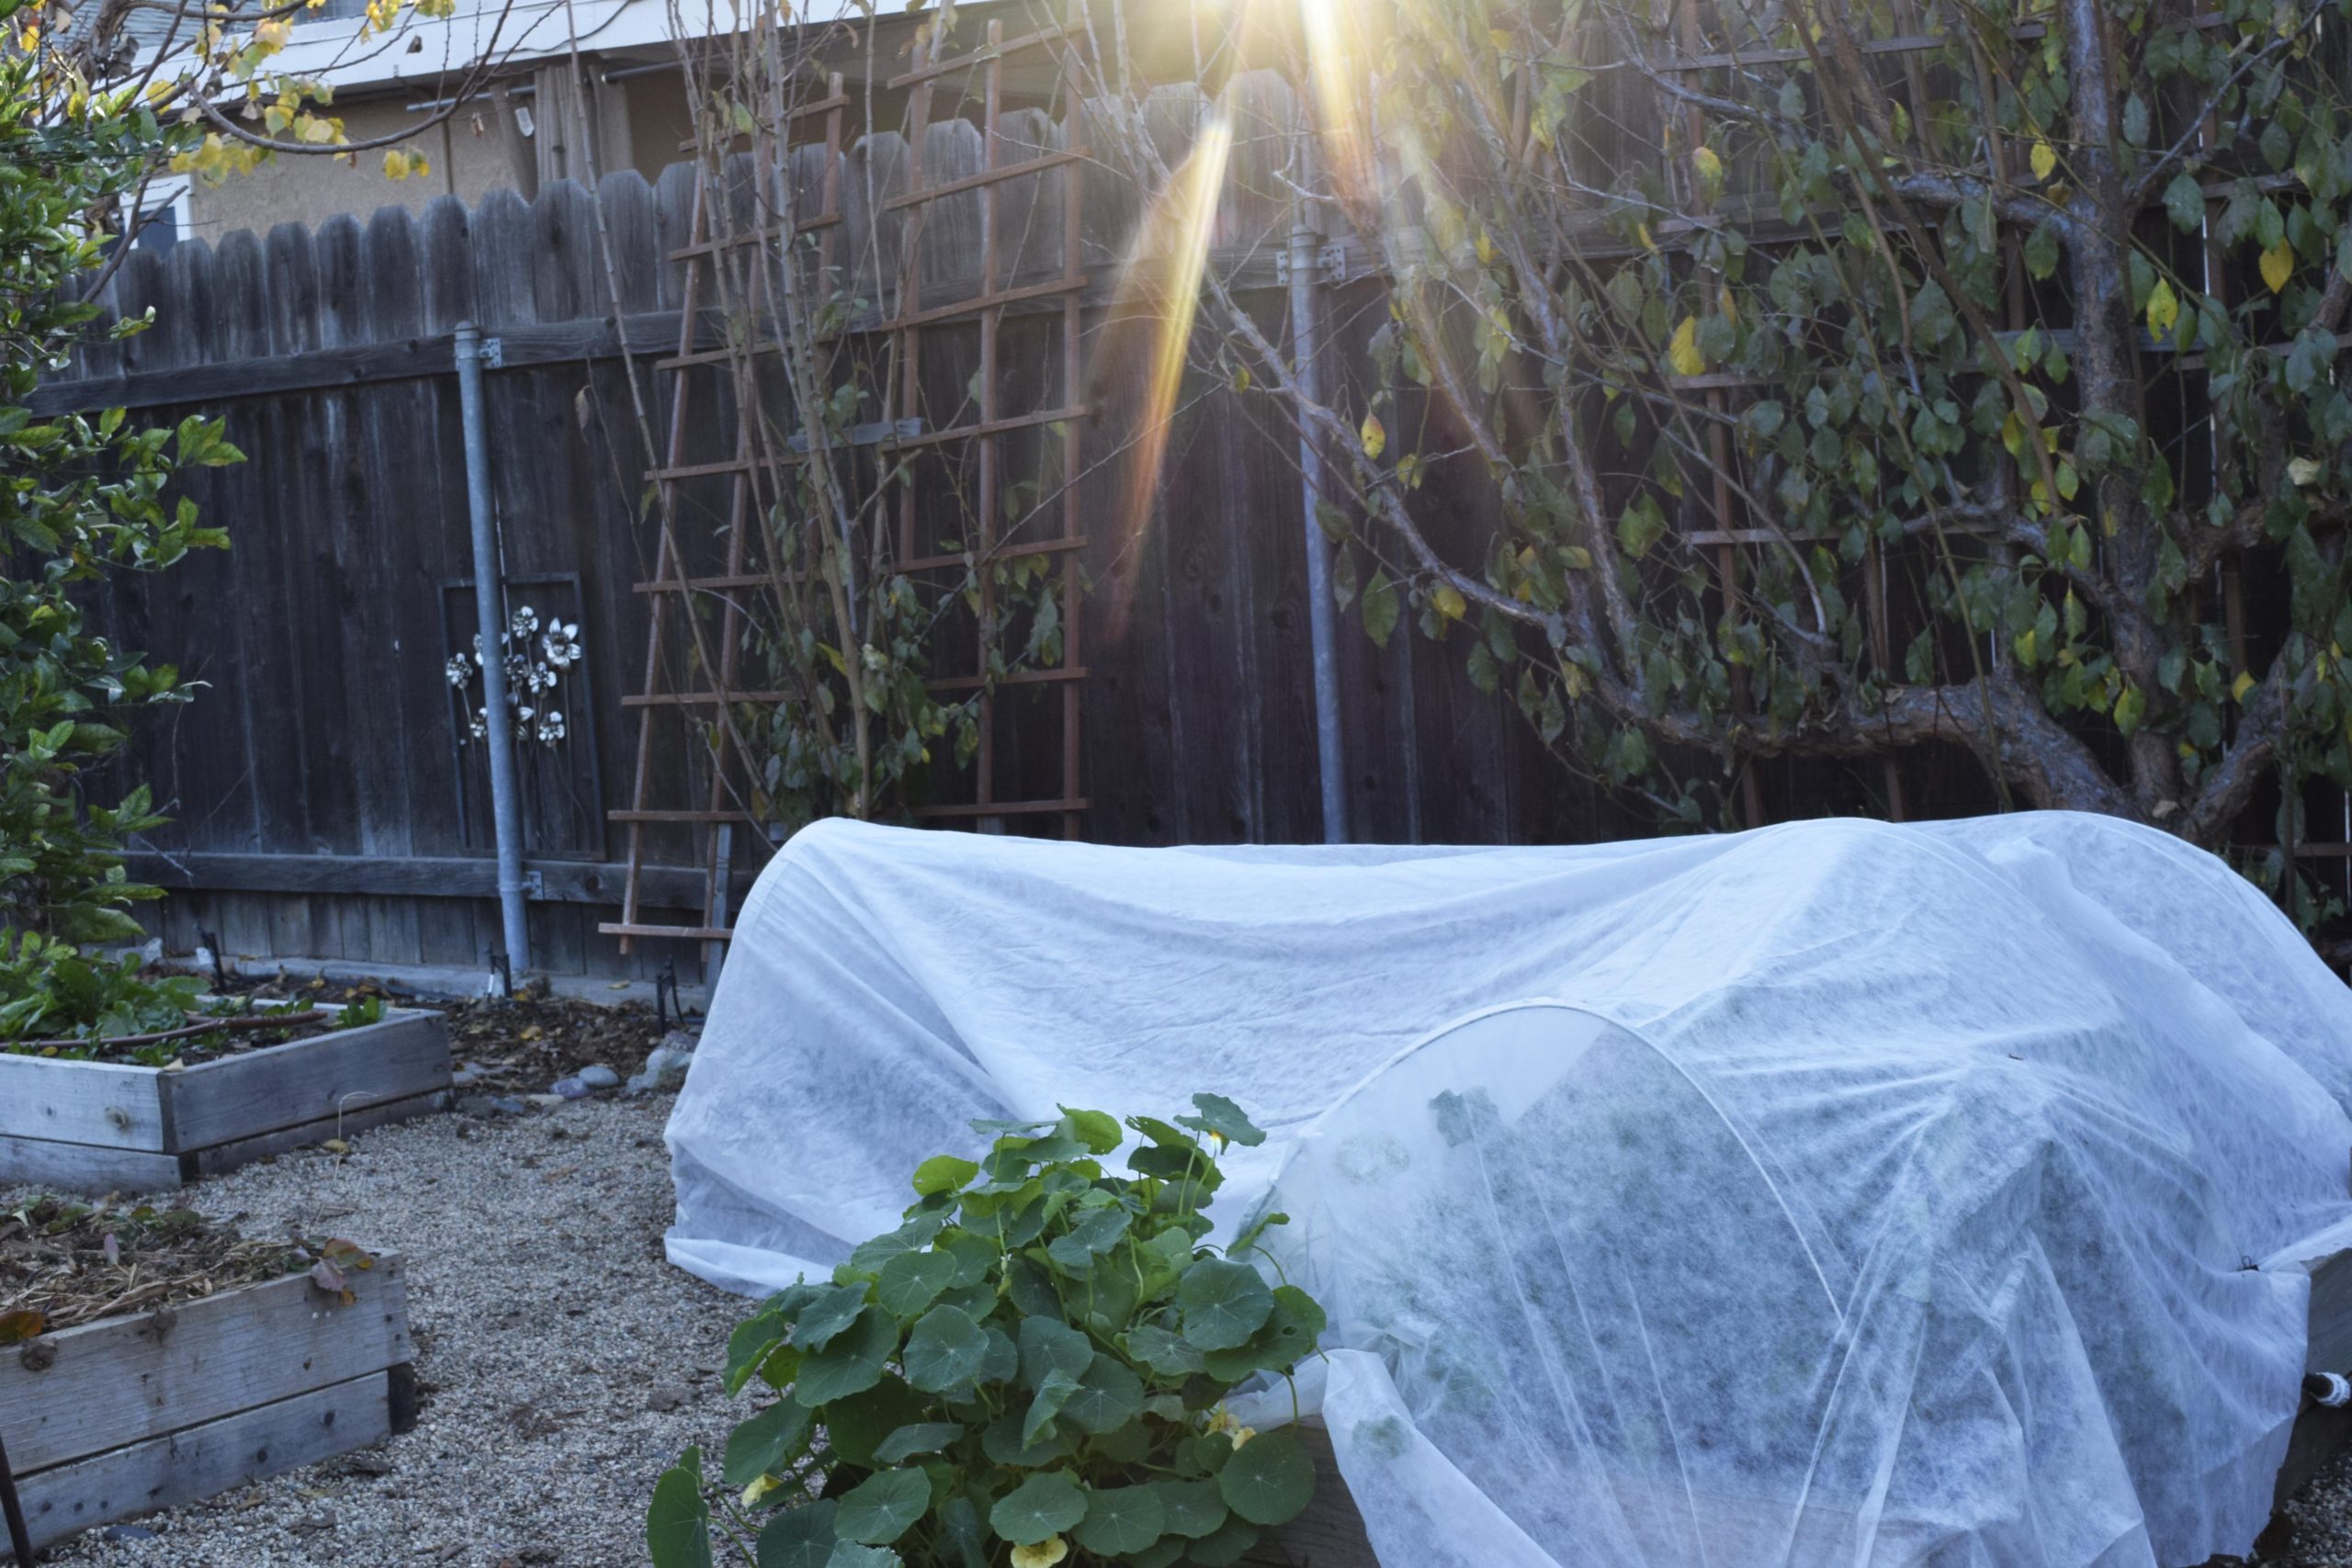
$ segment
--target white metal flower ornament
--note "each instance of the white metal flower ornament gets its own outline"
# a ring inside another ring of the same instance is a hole
[[[515,608],[500,637],[500,654],[506,680],[508,704],[514,709],[516,737],[522,739],[553,747],[568,738],[568,726],[564,713],[547,700],[557,695],[567,673],[586,657],[578,623],[550,618],[543,624],[536,609],[526,604]],[[474,740],[487,739],[488,724],[480,692],[483,650],[481,635],[474,635],[470,652],[452,654],[444,670],[450,687],[466,693],[469,733]],[[537,657],[533,657],[535,637]]]

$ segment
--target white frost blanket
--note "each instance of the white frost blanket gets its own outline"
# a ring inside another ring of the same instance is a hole
[[[782,1285],[897,1223],[916,1162],[978,1145],[969,1118],[1051,1115],[1056,1103],[1165,1115],[1204,1089],[1233,1097],[1272,1134],[1234,1160],[1217,1212],[1231,1227],[1263,1196],[1295,1216],[1275,1245],[1332,1313],[1320,1400],[1343,1470],[1386,1568],[1581,1568],[1587,1564],[2185,1564],[2245,1548],[2265,1520],[2303,1372],[2309,1258],[2351,1214],[2352,998],[2256,892],[2216,861],[2160,834],[2098,818],[2048,814],[1917,827],[1825,820],[1732,836],[1579,848],[1136,850],[822,823],[794,839],[751,895],[695,1068],[669,1127],[679,1201],[673,1260],[737,1290]]]

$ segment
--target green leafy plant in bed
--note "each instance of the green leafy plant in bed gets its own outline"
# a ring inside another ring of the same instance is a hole
[[[380,998],[364,998],[333,1010],[319,1009],[308,998],[257,1005],[249,998],[207,996],[204,980],[193,976],[155,975],[145,968],[139,953],[96,954],[30,931],[0,931],[0,1051],[73,1059],[108,1059],[157,1067],[232,1050],[279,1043],[317,1028],[338,1030],[380,1021],[385,1010]]]
[[[756,1568],[1085,1568],[1088,1564],[1215,1568],[1238,1561],[1264,1529],[1297,1516],[1313,1494],[1315,1466],[1292,1429],[1255,1433],[1233,1420],[1225,1400],[1240,1383],[1283,1376],[1315,1349],[1326,1315],[1309,1295],[1244,1261],[1281,1214],[1266,1214],[1223,1249],[1208,1246],[1205,1209],[1224,1179],[1213,1151],[1264,1136],[1230,1100],[1200,1094],[1194,1115],[1126,1120],[1137,1140],[1120,1176],[1103,1168],[1126,1140],[1120,1122],[1102,1111],[1068,1110],[1055,1122],[973,1123],[993,1144],[978,1161],[943,1154],[917,1168],[904,1224],[859,1247],[825,1283],[800,1282],[772,1298],[730,1337],[726,1379],[730,1394],[758,1384],[779,1394],[733,1430],[715,1477],[693,1449],[658,1482],[647,1529],[655,1568],[703,1568],[713,1562],[713,1529]]]
[[[60,1002],[89,993],[74,1024],[175,1012],[178,1001],[86,951],[145,937],[130,907],[162,894],[128,877],[124,845],[164,823],[148,789],[119,764],[131,724],[144,714],[186,703],[192,693],[177,669],[123,647],[85,607],[101,581],[170,570],[195,552],[226,547],[226,533],[201,521],[179,481],[187,474],[243,460],[218,421],[191,416],[173,425],[147,425],[119,408],[95,413],[40,413],[36,390],[43,377],[63,369],[76,346],[129,336],[152,325],[152,314],[104,321],[100,288],[131,250],[119,218],[160,171],[202,141],[200,122],[175,113],[161,119],[136,83],[95,85],[46,24],[0,55],[0,935],[11,939],[0,959],[0,1002],[56,1018]],[[51,977],[43,967],[51,961],[74,972]]]

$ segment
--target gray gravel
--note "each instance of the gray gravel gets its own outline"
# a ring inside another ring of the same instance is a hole
[[[673,1207],[661,1134],[672,1096],[580,1102],[530,1117],[488,1121],[445,1115],[356,1135],[346,1157],[307,1150],[195,1186],[185,1201],[255,1235],[298,1227],[409,1258],[410,1314],[424,1398],[419,1427],[385,1444],[136,1521],[135,1530],[95,1531],[42,1553],[42,1563],[260,1568],[296,1564],[642,1566],[642,1512],[655,1477],[688,1443],[715,1450],[738,1416],[718,1383],[728,1334],[751,1306],[668,1266],[660,1241]]]
[[[2262,1553],[2245,1561],[2282,1568],[2352,1568],[2352,1448],[2346,1448],[2322,1466],[2277,1516],[2261,1541]]]

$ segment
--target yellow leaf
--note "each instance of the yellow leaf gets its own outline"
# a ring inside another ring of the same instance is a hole
[[[2047,180],[2054,171],[2057,164],[2057,155],[2053,147],[2045,140],[2038,140],[2030,153],[2030,163],[2036,180]]]
[[[1488,232],[1482,229],[1475,243],[1475,250],[1481,265],[1491,265],[1495,258],[1496,249]]]
[[[1450,622],[1461,620],[1466,613],[1466,604],[1462,594],[1450,584],[1442,584],[1434,592],[1432,603],[1442,617]]]
[[[1697,376],[1705,370],[1705,360],[1695,341],[1696,318],[1686,317],[1677,328],[1668,345],[1668,355],[1670,366],[1677,374],[1684,376]]]
[[[385,177],[394,180],[404,180],[408,175],[408,156],[403,151],[395,148],[386,150],[383,156],[382,168]]]
[[[2293,275],[2294,254],[2290,245],[2283,239],[2278,244],[2264,252],[2260,259],[2259,269],[2266,283],[2274,294],[2281,292]]]
[[[2242,671],[2232,685],[2232,694],[2234,700],[2243,704],[2246,694],[2256,683],[2255,677],[2249,672]]]
[[[1363,451],[1368,458],[1378,459],[1386,446],[1385,426],[1375,414],[1368,412],[1360,430],[1360,435]]]
[[[1712,149],[1702,145],[1690,153],[1702,202],[1712,205],[1721,194],[1724,184],[1724,165],[1718,154]]]
[[[2146,307],[2146,320],[2151,333],[2160,339],[2172,331],[2180,315],[2179,301],[2166,280],[2159,279],[2150,296]]]

